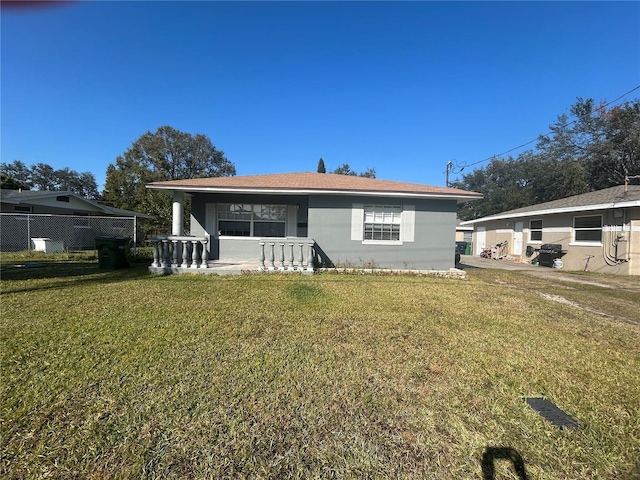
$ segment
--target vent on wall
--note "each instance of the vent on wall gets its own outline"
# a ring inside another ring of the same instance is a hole
[[[56,199],[56,201],[69,203],[70,199],[69,196],[57,196]]]

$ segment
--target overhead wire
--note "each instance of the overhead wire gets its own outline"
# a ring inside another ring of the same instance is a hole
[[[458,164],[456,160],[456,168],[458,171],[453,173],[461,173],[465,168],[483,163],[512,152],[528,145],[539,140],[540,138],[547,137],[554,132],[547,132],[546,134],[540,135],[534,139],[524,143],[498,154],[494,154],[484,159],[468,164]],[[640,85],[637,86],[605,104],[599,106],[594,109],[595,112],[602,110],[637,90],[640,89]],[[579,118],[567,123],[568,127],[578,122]]]

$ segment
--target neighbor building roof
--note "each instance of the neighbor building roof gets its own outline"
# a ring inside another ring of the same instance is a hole
[[[342,194],[396,196],[413,196],[455,199],[459,201],[468,201],[482,198],[481,194],[464,190],[355,176],[324,173],[303,172],[299,173],[273,174],[223,177],[200,178],[148,183],[147,188],[163,190],[178,190],[188,192],[234,193],[323,194]]]
[[[467,225],[487,221],[539,215],[563,213],[631,207],[640,207],[640,185],[631,185],[625,186],[621,185],[601,190],[525,207],[504,212],[468,221],[462,222],[463,225]]]
[[[83,197],[73,192],[67,191],[41,191],[19,190],[10,190],[4,189],[0,191],[0,202],[15,205],[30,205],[37,204],[38,200],[64,196],[73,197],[93,207],[98,211],[106,215],[115,216],[135,216],[143,218],[154,218],[150,216],[142,213],[117,208],[101,204],[95,201]]]

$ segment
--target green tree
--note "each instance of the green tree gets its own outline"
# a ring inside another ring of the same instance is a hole
[[[640,100],[635,100],[607,109],[603,103],[596,105],[593,99],[579,99],[569,110],[575,120],[570,122],[566,114],[560,115],[555,123],[550,126],[551,134],[540,137],[537,146],[538,152],[549,160],[564,161],[576,161],[582,164],[587,176],[588,190],[597,190],[622,184],[627,176],[640,175]]]
[[[536,150],[523,152],[515,159],[494,159],[486,166],[463,176],[462,180],[454,182],[452,186],[482,193],[485,197],[481,201],[464,204],[459,207],[460,219],[468,220],[534,204],[541,203],[622,184],[626,178],[640,175],[640,100],[635,100],[609,109],[603,104],[596,106],[592,99],[579,99],[570,109],[572,120],[568,114],[559,115],[555,123],[550,126],[550,133],[539,137]]]
[[[461,219],[466,220],[487,216],[495,213],[522,207],[531,203],[531,187],[527,169],[524,163],[510,157],[506,159],[493,159],[486,167],[475,170],[464,176],[461,181],[452,182],[451,186],[481,193],[485,196],[481,200],[462,204],[459,208],[458,214]]]
[[[169,126],[161,126],[154,133],[148,132],[139,137],[123,155],[117,157],[115,162],[107,167],[105,186],[102,196],[103,200],[116,207],[143,212],[156,218],[158,227],[165,228],[169,226],[171,219],[171,198],[165,193],[147,189],[145,185],[151,182],[184,179],[235,175],[235,166],[225,157],[223,151],[217,150],[207,135],[199,134],[193,135],[179,131]],[[185,215],[188,219],[188,203]]]
[[[372,178],[376,178],[376,174],[375,169],[371,168],[367,168],[366,172],[359,173],[351,169],[350,164],[342,164],[331,173],[344,175],[365,177]]]
[[[32,186],[30,182],[31,174],[31,170],[23,161],[15,160],[8,164],[4,162],[0,164],[0,172],[10,177],[21,184],[30,187]]]
[[[324,161],[322,157],[318,160],[317,173],[326,173],[326,169]]]
[[[18,190],[20,189],[29,190],[29,187],[25,184],[17,180],[5,173],[0,173],[0,189],[11,190]]]
[[[97,199],[99,195],[97,184],[94,175],[90,172],[78,172],[67,167],[57,170],[45,163],[38,163],[28,167],[21,161],[16,160],[9,164],[2,163],[0,167],[1,172],[21,184],[23,188],[39,191],[69,191],[90,199]]]

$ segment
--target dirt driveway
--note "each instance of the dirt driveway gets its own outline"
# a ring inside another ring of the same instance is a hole
[[[518,263],[505,260],[495,260],[482,258],[478,256],[462,255],[458,268],[469,271],[474,268],[499,269],[517,271],[536,277],[552,280],[578,283],[597,286],[605,288],[621,288],[640,291],[640,279],[636,276],[601,274],[592,272],[570,272],[552,268],[539,266],[535,266],[525,263]]]

